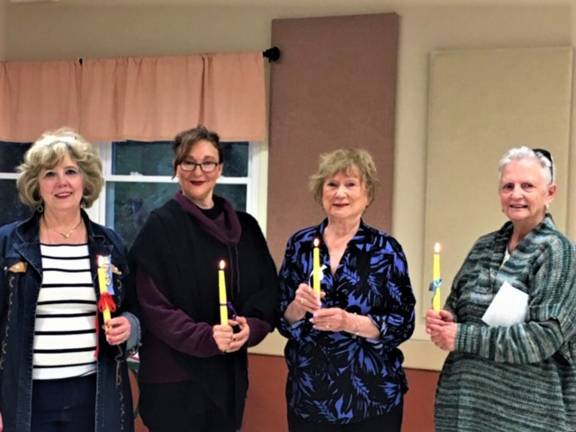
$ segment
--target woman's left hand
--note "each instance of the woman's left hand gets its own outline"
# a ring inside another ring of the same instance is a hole
[[[340,308],[323,308],[315,311],[311,320],[313,326],[316,330],[337,332],[340,331],[347,331],[348,325],[349,313]]]
[[[233,352],[237,351],[248,341],[250,334],[250,328],[247,321],[245,317],[236,316],[234,320],[229,320],[230,324],[234,326],[237,325],[240,329],[240,331],[232,335],[232,339],[229,345],[227,352]]]
[[[131,333],[131,328],[130,321],[126,317],[122,316],[118,316],[110,319],[104,326],[106,337],[107,342],[111,345],[118,345],[127,341]]]

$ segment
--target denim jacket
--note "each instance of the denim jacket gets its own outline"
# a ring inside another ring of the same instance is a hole
[[[36,305],[42,280],[42,267],[39,237],[39,215],[35,214],[27,220],[13,223],[0,228],[0,325],[0,412],[3,418],[5,432],[29,432],[31,427],[33,351]],[[111,346],[105,342],[104,331],[99,331],[97,368],[95,432],[114,431],[133,432],[133,421],[132,402],[123,346]],[[114,276],[115,300],[120,314],[129,305],[126,280],[128,269],[124,245],[119,236],[110,229],[91,222],[86,214],[81,212],[87,229],[92,276],[97,297],[98,291],[96,255],[111,255],[113,264],[122,273]]]

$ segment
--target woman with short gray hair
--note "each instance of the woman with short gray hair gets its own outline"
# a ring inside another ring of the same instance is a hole
[[[476,242],[454,280],[451,292],[442,311],[429,310],[426,315],[426,328],[434,343],[449,354],[442,371],[437,391],[435,416],[437,432],[484,432],[503,431],[541,432],[556,431],[567,432],[576,430],[576,257],[574,245],[556,228],[548,209],[557,192],[554,176],[554,164],[550,153],[545,150],[522,147],[508,150],[499,163],[499,191],[501,207],[508,220],[499,230],[483,236]]]

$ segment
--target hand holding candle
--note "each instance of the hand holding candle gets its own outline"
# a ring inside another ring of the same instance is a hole
[[[227,297],[225,276],[224,271],[225,265],[225,261],[221,260],[219,264],[218,277],[219,297],[220,319],[220,325],[228,325],[228,314]]]
[[[320,255],[319,249],[319,245],[320,241],[317,237],[313,242],[313,290],[315,295],[320,299],[321,293],[321,287],[320,283],[321,279]]]
[[[441,293],[440,286],[442,282],[440,271],[440,252],[441,248],[440,243],[435,243],[434,247],[433,264],[433,279],[430,285],[430,289],[433,293],[432,304],[434,311],[439,312],[441,309]]]
[[[116,311],[116,305],[113,297],[114,293],[112,273],[112,267],[110,255],[99,255],[97,258],[98,267],[97,272],[99,287],[99,293],[98,308],[103,316],[103,320],[106,325],[111,318],[111,312]]]

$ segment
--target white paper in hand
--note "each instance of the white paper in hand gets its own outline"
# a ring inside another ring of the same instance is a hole
[[[528,313],[528,294],[514,287],[507,282],[504,282],[488,307],[482,318],[483,321],[490,326],[511,326],[525,321]]]

